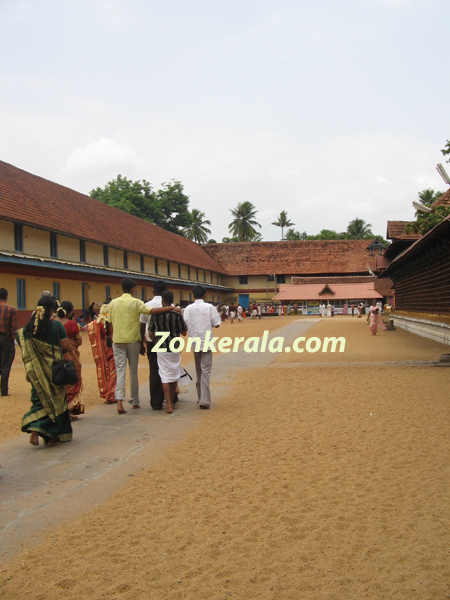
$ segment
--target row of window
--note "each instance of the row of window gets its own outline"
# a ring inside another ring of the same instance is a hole
[[[285,284],[286,282],[286,276],[284,275],[272,275],[268,277],[268,281],[275,281],[275,277],[276,278],[276,282],[280,284]],[[248,276],[239,276],[239,283],[240,285],[244,285],[248,284]]]
[[[14,247],[16,252],[23,252],[23,229],[22,225],[18,223],[14,223]],[[58,258],[57,235],[55,232],[50,232],[50,258]],[[86,245],[84,240],[79,240],[80,262],[86,264]],[[109,266],[109,246],[103,245],[103,262],[104,266]],[[128,270],[128,251],[123,251],[123,261],[124,269]],[[144,261],[144,255],[140,255],[140,271],[145,272]],[[155,274],[158,274],[158,259],[154,258],[154,266]],[[171,271],[170,262],[167,262],[167,276],[171,277]],[[191,267],[187,266],[188,274],[187,279],[191,281]],[[181,264],[178,264],[178,278],[181,278]],[[199,269],[196,269],[196,281],[199,281]],[[211,283],[213,283],[213,271],[210,274]],[[204,271],[204,281],[206,284],[206,271]],[[219,284],[219,277],[217,273],[216,278]]]
[[[25,279],[16,279],[17,303],[17,310],[26,310],[26,283]],[[59,301],[60,299],[60,282],[53,282],[52,287],[53,296]],[[105,286],[105,298],[107,299],[111,297],[111,286]],[[145,302],[147,301],[146,294],[146,288],[142,286],[141,291],[141,299]],[[189,301],[192,301],[192,294],[193,293],[189,292]],[[212,302],[214,302],[214,295],[212,295]],[[217,297],[218,301],[220,298],[220,294]]]

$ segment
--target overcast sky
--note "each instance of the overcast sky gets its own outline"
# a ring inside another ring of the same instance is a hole
[[[120,174],[132,179],[147,179],[157,190],[162,182],[180,179],[190,200],[190,207],[201,209],[212,223],[212,237],[219,241],[227,235],[231,209],[244,200],[255,204],[264,240],[280,240],[282,230],[270,224],[285,209],[298,230],[313,234],[324,228],[343,231],[355,216],[373,225],[373,231],[385,236],[387,220],[411,220],[415,216],[411,203],[424,188],[447,189],[434,167],[440,161],[450,170],[440,151],[450,137],[450,86],[448,52],[450,0],[0,0],[0,76],[0,160],[87,194]]]

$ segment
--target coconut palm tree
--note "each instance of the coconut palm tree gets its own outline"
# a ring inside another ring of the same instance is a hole
[[[371,229],[372,224],[366,224],[364,220],[356,218],[350,222],[347,228],[347,232],[346,232],[348,239],[362,239],[367,238],[373,236]]]
[[[287,227],[291,227],[295,224],[289,220],[288,216],[287,215],[287,211],[283,210],[282,210],[278,218],[278,221],[271,223],[276,226],[281,227],[282,231],[282,241],[284,238],[284,228]]]
[[[237,238],[239,242],[244,241],[250,241],[256,237],[258,233],[254,227],[262,227],[255,219],[257,211],[251,202],[246,201],[238,204],[236,208],[230,210],[233,216],[233,221],[229,224],[228,228],[232,236]]]
[[[211,230],[204,226],[212,224],[209,220],[205,220],[205,214],[196,208],[191,211],[191,224],[187,227],[183,229],[183,235],[187,238],[197,243],[203,244],[207,243],[208,238],[208,234],[211,234]]]

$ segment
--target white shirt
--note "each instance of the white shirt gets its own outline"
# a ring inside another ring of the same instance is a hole
[[[162,297],[160,296],[154,296],[154,298],[146,303],[144,305],[153,308],[157,308],[162,307]],[[146,325],[146,340],[151,341],[149,336],[148,333],[148,328],[151,316],[147,315],[141,314],[139,319],[141,323],[145,323]]]
[[[216,309],[213,305],[206,303],[201,299],[196,299],[194,303],[186,307],[184,313],[184,319],[188,329],[189,338],[197,337],[201,339],[202,343],[202,348],[205,340],[206,332],[210,331],[212,337],[212,327],[219,326],[221,323],[221,318]]]

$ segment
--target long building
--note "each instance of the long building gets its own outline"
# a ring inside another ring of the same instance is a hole
[[[0,286],[8,289],[10,303],[18,309],[18,324],[23,325],[29,317],[43,291],[49,291],[60,300],[71,299],[77,311],[85,311],[92,302],[99,306],[107,297],[116,297],[121,294],[120,282],[123,277],[132,277],[137,283],[142,300],[150,299],[154,280],[164,279],[175,293],[175,301],[181,304],[192,301],[192,288],[197,282],[207,287],[207,301],[237,303],[246,306],[253,302],[270,302],[280,291],[280,285],[299,283],[351,283],[356,276],[372,285],[376,275],[384,268],[383,246],[376,240],[356,240],[236,243],[200,245],[75,191],[0,161]],[[304,299],[307,307],[315,298]]]

